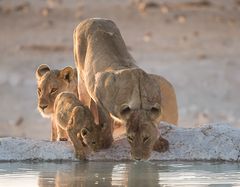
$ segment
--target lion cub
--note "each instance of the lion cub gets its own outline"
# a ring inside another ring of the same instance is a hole
[[[88,107],[84,106],[74,94],[66,92],[61,92],[56,98],[54,104],[54,111],[53,115],[54,119],[57,124],[57,128],[65,129],[67,133],[74,146],[77,155],[84,155],[83,149],[86,149],[86,145],[95,152],[102,148],[107,148],[112,144],[112,139],[106,138],[109,136],[105,132],[106,128],[108,128],[106,124],[98,125],[95,124],[93,115],[92,114]]]
[[[45,64],[41,64],[36,71],[36,75],[38,88],[38,109],[42,115],[43,117],[47,117],[51,118],[52,125],[51,140],[56,142],[57,138],[57,134],[61,134],[61,136],[58,136],[58,140],[66,140],[68,139],[67,135],[64,130],[63,130],[59,128],[61,132],[57,132],[57,130],[56,125],[52,116],[53,116],[53,107],[55,99],[60,92],[66,91],[71,92],[78,96],[77,85],[78,80],[77,79],[77,70],[70,67],[65,67],[64,69],[60,70],[52,70]]]

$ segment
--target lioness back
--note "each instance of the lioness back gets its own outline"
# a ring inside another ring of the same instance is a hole
[[[116,26],[115,23],[110,20],[104,19],[87,19],[79,24],[74,31],[73,37],[74,39],[74,53],[75,63],[78,70],[79,75],[80,75],[78,84],[79,96],[82,101],[90,107],[90,101],[94,96],[93,92],[95,87],[95,75],[100,72],[130,68],[134,68],[138,67],[134,64],[134,60],[126,49],[126,46],[122,38],[119,30]]]

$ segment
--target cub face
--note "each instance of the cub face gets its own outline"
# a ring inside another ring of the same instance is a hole
[[[87,127],[83,128],[81,131],[81,135],[84,143],[88,145],[88,147],[89,147],[95,152],[99,151],[101,149],[108,148],[111,144],[109,143],[111,142],[106,139],[105,138],[104,131],[106,127],[104,127],[105,124],[101,125],[96,125],[91,128]]]
[[[75,92],[76,92],[77,84],[77,74],[73,68],[69,67],[65,67],[64,69],[60,70],[50,70],[50,69],[47,65],[43,64],[38,67],[36,74],[38,89],[37,93],[38,97],[38,109],[40,113],[41,113],[43,117],[50,117],[50,116],[53,112],[54,102],[58,94],[64,91]]]
[[[93,115],[92,114],[90,110],[85,106],[78,106],[73,109],[71,118],[69,121],[69,125],[75,128],[75,129],[79,129],[77,135],[78,138],[82,140],[85,144],[95,152],[100,150],[101,149],[108,148],[111,144],[113,139],[109,139],[107,134],[105,132],[109,127],[105,123],[99,125],[95,124]]]
[[[135,111],[137,112],[132,113],[128,120],[126,124],[127,132],[127,139],[130,145],[131,149],[131,155],[133,159],[138,160],[147,160],[151,155],[151,151],[152,153],[156,140],[157,142],[158,136],[158,130],[154,123],[153,124],[145,111],[139,111],[141,112]]]

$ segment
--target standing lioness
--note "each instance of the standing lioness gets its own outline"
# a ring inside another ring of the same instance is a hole
[[[128,52],[117,26],[111,20],[101,19],[89,19],[80,23],[74,31],[74,55],[79,77],[78,84],[79,97],[82,102],[89,106],[100,123],[106,123],[111,125],[112,119],[120,121],[126,124],[128,140],[131,146],[131,153],[134,159],[140,160],[149,158],[153,149],[160,151],[166,151],[168,148],[168,141],[160,137],[156,126],[161,120],[173,123],[177,123],[177,104],[174,90],[171,84],[161,77],[159,82],[154,75],[149,75],[134,64],[134,60]]]

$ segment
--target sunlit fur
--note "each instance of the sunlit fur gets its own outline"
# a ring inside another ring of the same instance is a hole
[[[105,133],[105,128],[104,124],[98,125],[95,124],[93,116],[91,112],[88,107],[84,106],[74,94],[65,92],[61,92],[57,97],[54,104],[54,118],[58,126],[67,131],[70,129],[75,132],[75,137],[69,136],[72,142],[76,142],[71,138],[79,138],[94,151],[97,151],[104,148],[108,148],[112,142],[111,136]]]
[[[37,85],[38,105],[38,109],[42,116],[44,117],[51,118],[52,126],[51,139],[52,141],[56,141],[58,136],[59,140],[63,139],[66,140],[68,139],[66,132],[63,137],[59,136],[59,134],[57,131],[56,125],[53,119],[52,120],[53,111],[53,107],[55,99],[60,92],[66,91],[74,93],[76,95],[78,95],[77,86],[77,70],[70,67],[66,67],[61,70],[52,70],[45,64],[41,64],[36,71]],[[46,106],[46,108],[42,110],[41,106]]]
[[[126,125],[127,131],[127,137],[131,147],[131,155],[133,159],[140,160],[145,160],[149,158],[153,149],[154,145],[157,140],[159,135],[158,130],[155,125],[151,121],[146,111],[142,110],[143,111],[136,111],[132,113]],[[144,140],[148,138],[148,139],[149,140],[145,141]]]
[[[50,117],[53,112],[53,107],[56,96],[60,93],[64,91],[68,91],[76,94],[77,96],[77,74],[75,69],[73,79],[69,82],[65,79],[64,78],[61,72],[61,70],[51,70],[49,71],[48,71],[43,75],[37,79],[38,89],[38,109],[40,113],[41,113],[43,117]],[[42,105],[48,105],[46,106],[48,107],[43,110],[39,107]],[[54,93],[50,93],[52,89],[58,89]]]
[[[124,41],[118,28],[113,21],[105,19],[86,19],[78,25],[74,31],[73,37],[74,43],[74,57],[79,76],[78,86],[79,94],[79,98],[89,107],[92,100],[97,104],[98,113],[97,113],[99,121],[110,121],[110,117],[119,122],[128,123],[132,123],[127,128],[130,133],[130,127],[135,126],[141,130],[137,131],[131,131],[140,138],[144,132],[152,134],[150,144],[144,149],[146,153],[139,153],[142,158],[148,158],[152,149],[154,140],[156,140],[156,129],[155,125],[162,121],[177,124],[178,114],[176,97],[175,92],[171,84],[165,78],[155,75],[150,75],[136,65],[134,59],[128,51]],[[131,115],[135,110],[141,122],[139,122]],[[135,145],[131,145],[131,149],[134,156],[136,151]],[[127,105],[130,111],[124,111]],[[143,113],[150,113],[149,115]]]

